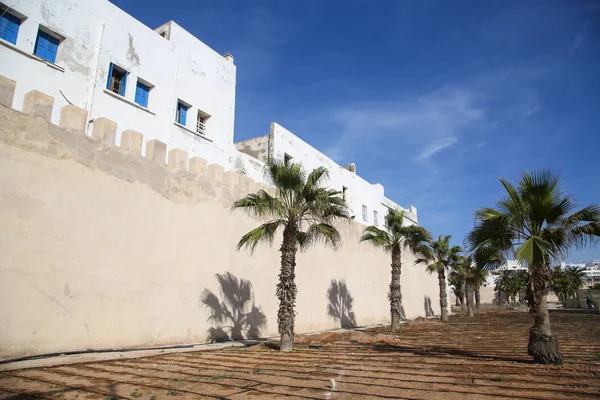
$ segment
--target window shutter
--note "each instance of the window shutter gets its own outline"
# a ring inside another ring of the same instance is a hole
[[[144,107],[147,107],[148,103],[149,87],[139,82],[138,82],[136,87],[135,100],[136,103]]]
[[[0,17],[0,37],[11,43],[16,44],[20,22],[20,19],[10,14],[6,13],[4,16]]]
[[[111,80],[113,73],[113,63],[109,63],[108,75],[107,80],[106,89],[109,90],[111,89],[110,84],[111,84]]]
[[[39,31],[38,36],[36,42],[35,50],[35,54],[40,57],[46,59],[46,39],[44,35],[43,36],[43,32]]]
[[[186,125],[187,107],[182,104],[180,104],[180,119],[179,123],[184,126]]]
[[[47,50],[47,60],[53,63],[56,61],[56,57],[58,48],[59,40],[53,36],[47,35],[46,52]]]
[[[124,72],[124,73],[121,84],[119,93],[121,96],[125,96],[126,85],[126,81],[128,73],[129,72]]]

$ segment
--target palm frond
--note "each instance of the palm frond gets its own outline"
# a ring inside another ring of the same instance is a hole
[[[250,214],[260,217],[266,217],[280,215],[283,210],[283,206],[279,200],[271,195],[266,191],[261,189],[258,192],[249,194],[245,197],[234,202],[232,208],[233,209],[242,208]]]
[[[299,232],[298,236],[298,242],[302,250],[303,250],[317,243],[322,243],[337,249],[341,241],[341,236],[338,230],[332,225],[325,223],[317,223],[309,226],[306,232]]]
[[[253,253],[256,247],[259,243],[263,241],[268,243],[272,245],[277,228],[285,224],[284,220],[274,220],[263,224],[247,233],[241,238],[237,245],[238,250],[244,247],[248,249]]]
[[[366,241],[371,243],[376,246],[381,247],[387,250],[391,250],[391,248],[394,244],[390,235],[386,231],[382,230],[375,226],[368,226],[364,231],[360,239],[361,242]]]

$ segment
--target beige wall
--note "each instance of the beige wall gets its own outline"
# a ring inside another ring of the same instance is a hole
[[[277,335],[277,302],[275,294],[279,265],[278,246],[260,246],[254,255],[234,249],[241,235],[260,222],[230,208],[233,199],[259,187],[249,179],[193,159],[186,172],[187,156],[184,152],[169,153],[170,168],[164,166],[164,150],[159,142],[150,148],[148,158],[139,156],[135,131],[123,145],[134,153],[115,147],[111,123],[98,124],[93,138],[84,136],[74,125],[86,118],[71,108],[60,122],[71,132],[47,123],[43,117],[24,114],[0,105],[0,358],[74,350],[118,348],[206,342],[209,312],[199,300],[205,288],[219,294],[215,273],[229,272],[252,283],[255,303],[267,317],[260,336]],[[369,245],[358,243],[362,227],[355,223],[346,223],[340,227],[344,242],[339,251],[318,247],[298,256],[296,277],[298,288],[296,332],[305,332],[340,327],[327,312],[327,292],[332,280],[345,280],[352,299],[357,325],[388,322],[389,316],[387,294],[390,275],[389,256]],[[439,313],[437,279],[413,264],[411,256],[405,256],[402,278],[405,311],[408,318],[424,315],[424,297],[429,295],[435,313]]]

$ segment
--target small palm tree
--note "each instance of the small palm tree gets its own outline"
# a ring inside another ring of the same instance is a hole
[[[472,257],[459,257],[459,261],[453,266],[454,269],[459,271],[463,278],[465,283],[465,294],[467,306],[468,316],[470,317],[474,316],[474,308],[473,301],[474,299],[475,289],[478,284],[478,278],[477,274],[478,269],[473,261]]]
[[[584,282],[585,273],[583,268],[571,268],[561,269],[561,267],[555,267],[552,272],[552,290],[561,300],[563,307],[567,307],[567,299],[576,295],[578,289],[579,289],[583,286]]]
[[[454,270],[449,274],[448,281],[455,296],[457,303],[456,305],[460,304],[461,312],[464,312],[464,301],[465,299],[464,294],[464,290],[465,280],[462,271]]]
[[[458,246],[450,246],[449,242],[451,237],[450,235],[445,236],[440,235],[438,240],[429,242],[427,246],[419,248],[420,257],[416,261],[417,264],[426,264],[429,272],[438,274],[439,292],[439,296],[442,321],[448,321],[447,297],[446,282],[446,270],[459,261],[459,253],[463,250]]]
[[[269,219],[268,221],[244,235],[237,244],[238,249],[245,247],[253,251],[260,242],[272,244],[278,228],[283,228],[283,239],[281,247],[281,266],[276,293],[279,300],[278,321],[278,329],[281,336],[280,343],[280,351],[291,351],[293,347],[294,333],[295,304],[297,289],[295,281],[296,253],[318,242],[337,247],[341,240],[340,234],[332,224],[337,218],[349,219],[346,205],[339,192],[321,187],[322,182],[328,178],[328,170],[323,167],[316,168],[307,175],[300,164],[286,162],[272,161],[266,167],[265,175],[275,187],[275,194],[271,195],[266,190],[260,190],[234,202],[233,208],[241,208],[256,216]]]
[[[584,268],[567,268],[565,272],[569,280],[571,292],[570,295],[576,296],[577,290],[581,288],[584,284],[586,275]]]
[[[572,245],[583,246],[597,241],[600,231],[600,207],[592,205],[576,211],[574,201],[560,189],[558,176],[546,169],[524,173],[516,186],[505,180],[501,179],[507,195],[494,207],[482,208],[476,212],[476,225],[467,238],[469,249],[476,253],[494,253],[501,252],[506,256],[514,254],[518,260],[527,265],[530,272],[527,297],[532,297],[531,310],[534,317],[534,324],[530,330],[528,352],[537,363],[562,363],[563,357],[556,339],[552,334],[547,304],[547,298],[551,285],[550,261],[562,259]]]
[[[391,322],[391,330],[396,332],[400,327],[400,319],[404,318],[402,305],[401,282],[402,252],[405,248],[416,253],[430,239],[430,235],[427,230],[422,227],[415,225],[406,225],[404,220],[405,212],[403,211],[389,209],[385,219],[387,230],[383,230],[375,226],[370,226],[365,229],[363,235],[360,240],[371,242],[373,245],[378,246],[391,253],[391,277],[389,298],[390,302]]]

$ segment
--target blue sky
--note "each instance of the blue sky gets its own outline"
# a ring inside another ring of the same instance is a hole
[[[275,120],[340,163],[356,162],[358,173],[370,182],[384,184],[386,196],[403,206],[418,206],[420,223],[435,234],[451,234],[458,245],[472,226],[474,209],[492,204],[504,194],[497,177],[516,180],[525,169],[549,166],[561,174],[565,189],[583,205],[600,201],[600,0],[475,1],[280,0],[276,1],[182,0],[170,3],[154,0],[113,0],[115,4],[152,28],[172,19],[220,53],[231,52],[237,66],[236,141],[268,133],[269,123]],[[600,257],[600,248],[572,251],[570,262]]]

